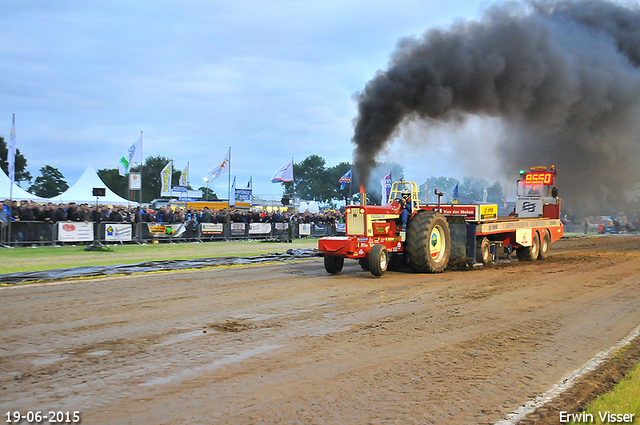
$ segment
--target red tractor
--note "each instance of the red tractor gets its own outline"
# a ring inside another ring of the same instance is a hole
[[[545,167],[532,167],[530,174],[521,172],[524,178],[518,182],[518,194],[514,216],[498,218],[497,204],[420,204],[418,186],[413,182],[400,180],[392,184],[388,206],[352,205],[345,208],[346,237],[327,237],[319,239],[319,250],[323,252],[325,268],[331,275],[342,271],[345,258],[357,259],[363,269],[369,270],[375,276],[382,276],[389,267],[405,264],[416,272],[441,273],[451,263],[461,263],[471,265],[477,262],[485,263],[516,251],[519,260],[534,260],[546,257],[550,244],[562,236],[563,228],[560,218],[560,203],[555,185],[556,170],[552,165],[550,173]],[[440,198],[443,194],[435,191]]]

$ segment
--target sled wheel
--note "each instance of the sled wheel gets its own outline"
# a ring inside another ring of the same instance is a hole
[[[382,276],[386,271],[389,263],[389,259],[387,250],[385,246],[378,244],[373,247],[369,255],[369,262],[370,272],[375,276]]]
[[[489,240],[486,238],[482,238],[477,246],[476,251],[476,261],[480,263],[487,264],[491,262],[491,253]]]
[[[519,261],[533,261],[537,260],[539,255],[540,249],[540,239],[538,233],[534,231],[533,244],[529,247],[521,247],[517,249],[516,253]]]
[[[408,261],[412,269],[417,272],[441,273],[448,264],[451,245],[450,240],[450,231],[448,223],[445,217],[440,213],[423,211],[416,214],[412,219],[408,227],[405,247],[408,255]]]
[[[548,231],[545,231],[544,236],[541,242],[539,255],[539,259],[543,260],[547,258],[549,253],[550,245],[550,235]]]
[[[326,271],[331,274],[337,274],[342,270],[344,262],[344,257],[330,256],[324,255],[324,263]]]

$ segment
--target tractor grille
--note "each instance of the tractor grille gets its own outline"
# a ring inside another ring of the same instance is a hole
[[[365,236],[365,213],[360,213],[359,209],[353,208],[349,214],[347,214],[347,234],[355,236]]]

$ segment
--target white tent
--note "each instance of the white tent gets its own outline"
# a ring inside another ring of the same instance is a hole
[[[41,198],[26,191],[19,187],[18,185],[14,184],[12,194],[13,200],[19,200],[17,201],[26,200],[40,202],[47,202],[47,199]],[[0,202],[5,199],[10,199],[11,191],[11,182],[8,176],[2,171],[0,171]]]
[[[77,182],[66,191],[52,198],[51,201],[55,203],[65,203],[74,202],[78,204],[85,203],[92,204],[96,204],[96,197],[93,196],[93,188],[105,188],[106,196],[97,198],[100,204],[117,205],[137,205],[137,202],[133,202],[119,196],[109,189],[100,178],[97,173],[90,164]]]

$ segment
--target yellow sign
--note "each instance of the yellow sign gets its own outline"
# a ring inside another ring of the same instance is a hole
[[[480,220],[484,220],[497,219],[498,215],[498,209],[497,204],[490,204],[486,205],[480,205]]]

